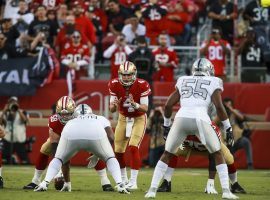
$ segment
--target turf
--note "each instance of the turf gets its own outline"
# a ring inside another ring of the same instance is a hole
[[[49,187],[48,191],[39,193],[31,191],[22,190],[22,187],[31,180],[33,173],[33,166],[16,167],[4,166],[3,171],[3,175],[5,183],[4,189],[0,189],[0,200],[46,200],[50,199],[55,200],[96,200],[108,199],[127,200],[133,199],[140,200],[144,199],[144,195],[150,184],[153,172],[153,169],[142,169],[139,175],[138,185],[139,189],[133,192],[129,195],[119,194],[116,192],[112,192],[106,193],[101,191],[99,179],[95,171],[84,168],[73,167],[71,170],[72,188],[72,193],[61,193],[55,190],[52,183]],[[196,200],[207,199],[211,200],[216,199],[221,199],[221,194],[217,195],[207,195],[203,193],[207,178],[207,169],[176,169],[173,179],[172,192],[170,193],[158,193],[156,200],[157,199],[176,200],[174,199]],[[262,170],[254,170],[252,171],[242,170],[238,172],[238,178],[239,182],[246,190],[249,193],[244,195],[239,195],[240,199],[251,200],[266,200],[270,199],[270,171]],[[216,177],[216,188],[220,194],[221,191],[218,179]]]

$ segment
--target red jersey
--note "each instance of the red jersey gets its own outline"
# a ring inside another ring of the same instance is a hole
[[[53,132],[59,135],[61,135],[63,129],[65,125],[66,124],[61,123],[58,115],[56,114],[53,115],[49,117],[49,122],[48,126],[51,130],[52,129]]]
[[[90,51],[87,45],[80,44],[79,46],[73,46],[72,43],[67,43],[64,50],[62,52],[61,56],[61,60],[66,59],[68,59],[73,62],[77,62],[83,60],[85,60],[88,64],[90,59],[89,55],[89,51]]]
[[[148,82],[142,79],[137,78],[133,84],[129,87],[124,87],[120,82],[118,78],[111,80],[108,85],[110,95],[112,96],[116,96],[118,99],[122,98],[120,103],[119,112],[126,117],[136,117],[146,114],[143,112],[141,112],[135,109],[130,105],[130,101],[129,96],[132,95],[135,102],[140,103],[140,98],[143,97],[149,96],[151,94],[151,90],[149,85]]]
[[[183,33],[185,25],[188,21],[188,13],[184,12],[171,12],[166,15],[166,21],[165,26],[167,31],[169,35],[178,35]],[[179,21],[173,20],[168,18],[171,16],[176,16],[180,17],[181,21]]]
[[[54,8],[55,10],[55,6],[56,7],[60,6],[58,5],[64,3],[64,0],[34,0],[32,3],[34,4],[43,5],[47,7],[48,8]]]
[[[210,60],[214,66],[215,74],[217,76],[221,76],[225,75],[226,57],[226,52],[224,52],[222,47],[220,43],[223,43],[228,49],[232,49],[228,41],[220,39],[222,40],[218,41],[211,40],[209,45],[208,50],[206,54],[206,58]],[[207,44],[206,40],[201,46],[201,48],[204,48]]]
[[[153,53],[155,60],[158,63],[164,63],[171,64],[171,66],[165,66],[159,65],[159,67],[164,67],[168,68],[169,67],[173,68],[177,67],[177,66],[179,62],[176,52],[171,48],[168,47],[164,48],[157,48],[153,49],[152,53]]]
[[[81,17],[76,17],[75,20],[75,24],[76,24],[75,28],[77,29],[87,37],[92,44],[94,44],[96,43],[96,39],[95,28],[93,24],[90,20],[90,19],[83,15],[79,16]]]

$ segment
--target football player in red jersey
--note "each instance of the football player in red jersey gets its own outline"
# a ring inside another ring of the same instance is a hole
[[[174,81],[174,68],[176,68],[179,62],[176,52],[171,48],[169,47],[167,47],[168,39],[168,35],[163,33],[159,35],[159,44],[160,46],[154,49],[153,50],[152,52],[155,58],[156,66],[158,71],[157,72],[154,76],[153,79],[156,81],[163,81],[170,82]]]
[[[46,168],[48,164],[49,156],[54,156],[56,151],[59,140],[61,136],[61,133],[65,125],[72,117],[73,113],[75,109],[75,103],[72,98],[67,96],[63,96],[57,101],[56,108],[56,114],[49,117],[49,125],[48,123],[49,131],[49,137],[45,143],[41,146],[40,153],[37,160],[35,167],[35,171],[34,176],[31,182],[27,185],[22,188],[24,189],[34,189],[40,183],[42,174]],[[113,189],[111,186],[110,182],[107,177],[106,170],[106,164],[102,161],[98,162],[95,168],[101,178],[102,187],[104,191],[112,191]],[[64,191],[71,190],[71,186],[69,174],[69,163],[63,165],[62,169],[65,180],[64,185],[62,189]]]
[[[148,109],[148,96],[152,93],[148,83],[142,79],[136,78],[137,70],[135,65],[132,62],[126,61],[120,65],[118,73],[119,73],[119,77],[111,80],[108,85],[110,94],[110,103],[109,108],[112,113],[116,112],[118,109],[119,113],[118,122],[115,131],[115,137],[114,144],[116,157],[118,160],[120,165],[123,182],[126,182],[129,189],[137,189],[137,176],[139,171],[141,160],[140,161],[139,147],[142,140],[144,136],[146,126],[147,118],[146,113]],[[126,164],[124,156],[127,146],[130,153],[130,159],[131,175],[128,183],[126,168]]]

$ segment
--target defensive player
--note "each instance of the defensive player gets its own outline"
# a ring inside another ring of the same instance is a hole
[[[177,152],[178,148],[184,141],[188,134],[196,135],[207,149],[215,158],[216,166],[220,181],[223,193],[222,198],[231,199],[235,199],[239,198],[230,192],[229,184],[228,169],[221,151],[221,145],[218,137],[211,125],[211,120],[208,114],[208,109],[211,103],[215,105],[218,117],[221,119],[227,136],[227,140],[229,144],[233,144],[233,136],[230,123],[221,99],[221,91],[223,91],[223,84],[221,79],[211,76],[210,72],[213,68],[212,62],[204,58],[200,58],[195,61],[192,67],[193,76],[183,76],[178,79],[175,90],[169,97],[166,103],[164,116],[166,126],[169,126],[171,122],[172,107],[180,101],[181,108],[177,113],[167,138],[165,146],[165,151],[156,165],[150,188],[144,198],[155,198],[159,182],[160,182],[166,171],[170,160]]]
[[[49,157],[52,155],[54,156],[60,137],[62,131],[65,125],[72,117],[75,107],[75,103],[72,98],[67,96],[63,96],[57,101],[56,108],[56,114],[50,116],[49,121],[49,137],[45,143],[41,147],[40,151],[35,167],[34,177],[32,178],[32,182],[22,188],[25,189],[29,189],[33,190],[40,182],[42,174],[46,168],[48,164]],[[97,164],[95,168],[100,176],[102,185],[103,191],[114,191],[107,176],[106,170],[106,166],[104,162],[100,160]],[[67,179],[67,180],[62,189],[65,190],[71,190],[71,184],[69,180],[69,169],[68,164],[63,166],[63,171],[64,175]]]
[[[148,109],[148,96],[152,93],[148,83],[142,79],[136,78],[137,70],[135,65],[132,62],[126,61],[120,65],[118,73],[119,77],[111,80],[108,85],[110,94],[110,101],[109,110],[113,113],[119,110],[119,114],[118,121],[115,131],[115,139],[114,144],[116,156],[120,165],[121,169],[122,178],[124,182],[128,183],[127,185],[129,189],[137,189],[137,178],[141,162],[140,157],[139,150],[139,146],[144,136],[147,121],[147,117],[146,113]],[[124,154],[126,150],[127,146],[130,152],[130,161],[131,173],[129,181],[128,181],[126,169],[126,163],[124,158]]]
[[[80,104],[76,109],[74,114],[75,118],[69,121],[65,127],[64,127],[54,159],[50,163],[45,178],[34,191],[46,191],[48,186],[51,181],[56,175],[60,169],[62,165],[68,161],[77,153],[81,150],[85,150],[91,152],[106,162],[108,169],[111,173],[117,185],[116,187],[119,193],[124,193],[129,194],[129,190],[126,190],[125,185],[122,181],[120,167],[118,162],[115,156],[111,145],[107,136],[112,135],[113,133],[110,123],[105,117],[92,114],[92,110],[89,106],[85,104]]]
[[[1,124],[0,125],[0,188],[1,190],[4,186],[4,182],[2,176],[2,159],[1,144],[1,140],[5,135],[5,131]]]

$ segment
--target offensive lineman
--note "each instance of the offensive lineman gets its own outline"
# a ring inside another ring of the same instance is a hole
[[[223,193],[222,198],[229,199],[237,199],[239,198],[230,192],[229,184],[228,169],[221,151],[221,146],[220,141],[216,133],[212,127],[210,118],[208,114],[208,109],[211,103],[215,105],[218,117],[222,120],[223,127],[226,131],[228,144],[233,144],[233,137],[230,123],[221,99],[221,91],[223,91],[223,84],[221,79],[210,76],[213,66],[211,62],[203,57],[195,61],[192,67],[193,76],[183,76],[178,79],[174,92],[169,97],[166,103],[165,108],[164,118],[166,126],[169,126],[171,122],[172,109],[175,104],[180,101],[180,105],[181,107],[177,113],[174,121],[168,135],[165,146],[165,150],[155,168],[150,188],[144,198],[155,198],[159,182],[162,178],[167,170],[169,161],[176,153],[179,147],[184,141],[187,136],[191,134],[196,135],[211,154],[215,157],[216,167],[219,177]]]
[[[38,185],[34,191],[46,191],[48,186],[51,181],[59,171],[63,163],[65,163],[73,157],[77,153],[81,150],[85,150],[91,152],[98,157],[105,161],[107,165],[108,169],[111,173],[117,185],[116,187],[118,192],[122,193],[129,194],[129,190],[126,190],[125,185],[122,181],[120,167],[118,162],[115,156],[111,145],[107,136],[113,135],[113,132],[110,123],[105,117],[92,114],[92,109],[86,104],[82,104],[76,107],[74,116],[75,118],[69,121],[64,128],[57,149],[54,159],[50,163],[46,175],[45,179]]]

